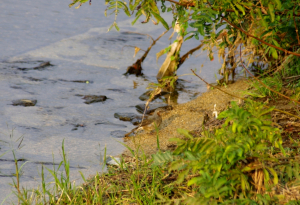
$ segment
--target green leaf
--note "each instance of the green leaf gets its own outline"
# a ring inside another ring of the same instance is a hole
[[[177,131],[178,133],[184,135],[184,136],[190,138],[191,139],[195,138],[189,133],[189,131],[184,129],[178,128]]]
[[[126,7],[126,3],[125,5],[122,1],[117,1],[118,4],[121,5],[126,15],[130,17],[131,15],[129,11],[127,5]]]
[[[157,20],[161,22],[166,29],[169,30],[169,27],[165,20],[158,14],[152,11],[151,12],[151,13]]]
[[[184,180],[186,175],[188,174],[189,170],[190,169],[185,169],[185,170],[181,172],[178,176],[178,177],[176,181],[176,183],[181,184]]]
[[[271,22],[274,22],[275,20],[275,18],[274,5],[271,3],[268,4],[269,11],[271,18]]]
[[[272,55],[272,56],[274,59],[278,59],[278,57],[277,50],[275,48],[271,47],[270,46],[270,51]]]
[[[244,16],[245,14],[245,12],[244,7],[239,4],[235,3],[235,5],[243,14]]]
[[[269,167],[267,169],[272,173],[273,177],[273,181],[274,185],[277,185],[278,183],[278,176],[276,172],[273,168]]]
[[[281,10],[281,5],[282,7],[281,2],[281,0],[275,0],[275,1],[277,5],[277,9]]]

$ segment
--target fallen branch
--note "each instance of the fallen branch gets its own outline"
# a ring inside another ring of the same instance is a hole
[[[144,61],[148,54],[151,49],[161,37],[167,33],[172,27],[169,27],[169,29],[163,32],[158,38],[154,40],[151,36],[150,37],[153,41],[152,43],[145,52],[143,56],[136,61],[135,63],[128,67],[126,73],[124,73],[124,75],[131,74],[141,75],[142,73],[141,74],[142,69],[141,65],[143,61]],[[145,34],[145,35],[150,36],[146,34]],[[139,32],[138,34],[140,34]]]

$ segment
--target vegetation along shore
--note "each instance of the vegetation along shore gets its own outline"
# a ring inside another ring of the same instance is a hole
[[[268,0],[256,1],[206,0],[202,1],[192,0],[132,0],[128,1],[106,0],[107,8],[105,13],[110,11],[116,16],[110,29],[119,30],[117,19],[118,13],[123,11],[129,16],[135,16],[133,22],[152,23],[165,26],[166,31],[172,29],[176,38],[170,46],[157,53],[157,59],[165,54],[165,59],[157,74],[157,83],[151,85],[152,91],[146,104],[144,114],[154,98],[163,92],[172,93],[176,90],[176,83],[178,79],[177,71],[194,52],[201,49],[207,51],[207,57],[212,61],[217,54],[222,63],[216,85],[207,83],[196,70],[191,71],[195,78],[202,81],[207,85],[208,91],[197,98],[185,104],[175,105],[170,104],[168,108],[161,108],[153,116],[144,119],[152,122],[138,126],[124,138],[126,150],[123,154],[109,159],[105,154],[103,166],[110,161],[107,172],[98,174],[88,179],[83,176],[84,184],[76,187],[69,179],[69,163],[62,143],[63,160],[60,166],[66,170],[63,174],[55,170],[48,170],[54,178],[54,184],[45,183],[43,168],[41,186],[33,190],[27,190],[19,187],[18,167],[16,162],[16,178],[14,185],[20,203],[27,204],[202,204],[300,204],[300,138],[300,59],[300,38],[298,33],[300,25],[299,0]],[[140,58],[127,69],[125,75],[142,75],[142,64],[151,49],[165,32],[156,38]],[[199,44],[184,54],[180,53],[182,44],[189,39],[197,39]],[[163,12],[172,15],[172,25],[169,25],[163,17]],[[69,6],[85,4],[87,0],[74,0]],[[245,73],[245,78],[238,80],[236,76],[238,72]],[[151,130],[142,128],[151,124]],[[135,47],[135,55],[141,48]]]

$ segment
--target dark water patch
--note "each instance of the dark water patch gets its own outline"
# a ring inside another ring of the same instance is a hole
[[[40,79],[32,77],[23,77],[31,81],[37,82],[41,82],[42,81],[46,79]]]
[[[49,162],[37,161],[33,161],[22,158],[16,160],[19,162],[26,162],[35,164],[50,165],[57,165],[57,166],[61,164],[59,163]],[[15,160],[13,159],[1,159],[0,157],[0,161],[6,162],[10,162],[15,163]],[[70,166],[70,168],[74,168],[85,169],[87,168],[80,166]]]
[[[126,90],[124,89],[107,89],[107,90],[120,93],[126,93]]]
[[[78,130],[78,128],[85,128],[86,126],[86,125],[82,123],[83,124],[73,124],[74,128],[73,127],[72,131]]]
[[[94,124],[97,125],[108,125],[113,126],[124,127],[122,128],[128,127],[126,125],[113,123],[105,120],[99,120]]]
[[[47,62],[43,62],[38,65],[39,66],[31,67],[19,67],[18,69],[23,71],[34,70],[44,70],[46,67],[53,66],[48,60]]]
[[[112,131],[110,134],[112,137],[117,138],[124,138],[124,137],[127,132],[123,130],[114,130],[116,131]]]
[[[153,90],[149,90],[147,91],[141,95],[140,94],[139,98],[141,101],[145,101],[149,100],[150,97],[152,92],[153,92]],[[162,92],[154,97],[154,100],[162,96],[169,94],[169,92],[163,91]]]
[[[18,86],[10,86],[11,88],[16,89],[22,89],[22,87]]]
[[[94,82],[90,80],[70,80],[58,79],[58,81],[66,82],[79,83],[90,84]]]
[[[59,106],[57,107],[53,107],[56,109],[63,109],[65,107]]]
[[[15,106],[22,106],[26,107],[31,106],[35,106],[37,102],[37,100],[22,99],[20,100],[16,100],[12,101],[12,105]]]

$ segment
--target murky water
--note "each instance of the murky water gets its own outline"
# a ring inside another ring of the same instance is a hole
[[[61,145],[63,140],[72,167],[71,172],[71,179],[81,181],[78,171],[82,171],[86,177],[92,175],[101,170],[100,162],[101,154],[106,145],[109,155],[116,155],[121,153],[125,148],[118,142],[123,140],[111,137],[111,132],[118,130],[129,131],[134,127],[128,122],[123,122],[113,117],[115,112],[126,112],[137,113],[134,106],[143,102],[137,98],[145,91],[149,82],[156,82],[156,75],[163,58],[156,63],[156,53],[169,45],[170,32],[163,37],[151,51],[143,64],[143,77],[130,76],[126,77],[122,75],[128,66],[135,62],[133,56],[134,50],[126,45],[136,46],[146,49],[150,44],[150,40],[146,36],[132,33],[130,31],[151,34],[155,39],[165,30],[161,25],[155,26],[151,24],[131,26],[131,19],[120,13],[118,20],[121,32],[112,31],[107,33],[108,28],[114,17],[107,19],[102,15],[105,8],[101,1],[93,1],[92,6],[84,5],[79,10],[67,8],[70,1],[63,0],[41,1],[28,0],[21,3],[15,0],[1,2],[0,25],[0,93],[0,155],[7,151],[18,147],[17,139],[23,136],[22,148],[16,150],[16,157],[22,160],[19,165],[27,161],[23,168],[21,179],[21,185],[29,188],[37,186],[40,181],[41,162],[51,168],[53,164],[59,163],[61,159]],[[201,75],[210,82],[215,81],[214,74],[219,67],[217,60],[210,62],[204,53],[196,57],[191,57],[178,71],[178,75],[190,73],[190,69],[198,68],[204,64]],[[11,193],[11,188],[12,176],[15,171],[12,152],[9,152],[0,158],[0,202]],[[202,92],[206,91],[206,86],[192,75],[181,77],[184,88],[179,92],[178,103],[186,102]],[[85,104],[82,95],[105,95],[109,98],[104,102]],[[37,100],[37,104],[32,107],[12,106],[12,100],[24,99]],[[196,41],[187,41],[182,49],[182,54],[200,43]],[[48,61],[53,65],[39,69],[33,69],[41,63]],[[143,54],[139,52],[138,57]],[[170,20],[170,16],[165,17]]]

